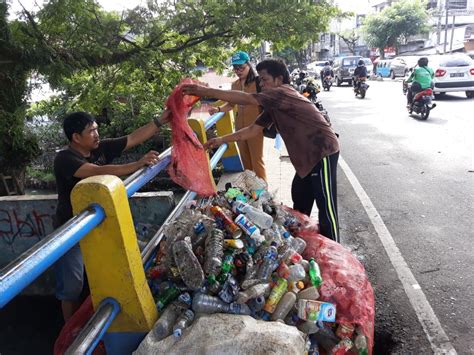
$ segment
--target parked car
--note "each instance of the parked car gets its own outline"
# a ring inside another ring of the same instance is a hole
[[[320,74],[319,74],[322,69],[327,61],[316,61],[308,64],[307,67],[308,71],[311,71],[316,73],[314,77],[319,78]]]
[[[433,80],[434,86],[434,94],[436,98],[448,92],[454,92],[465,91],[467,98],[474,98],[474,60],[467,55],[462,53],[456,53],[458,54],[440,55],[434,55],[429,57],[429,62],[428,66],[434,70],[435,76]]]
[[[339,86],[346,81],[350,85],[352,85],[352,76],[359,60],[363,59],[365,64],[367,68],[368,76],[372,75],[373,64],[370,58],[364,58],[360,56],[350,56],[346,57],[335,58],[333,68],[335,79],[336,85]]]
[[[420,56],[400,56],[392,59],[390,65],[390,75],[391,79],[395,79],[397,77],[404,77],[408,75],[411,69],[417,65],[417,62]]]

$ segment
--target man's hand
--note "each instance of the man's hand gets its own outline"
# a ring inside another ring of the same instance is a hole
[[[157,163],[159,159],[159,153],[153,150],[151,150],[142,157],[139,161],[140,165],[142,166],[149,165],[153,165]]]
[[[220,112],[219,108],[217,107],[211,107],[208,111],[209,114],[212,115],[218,112]]]
[[[214,138],[209,140],[203,145],[204,149],[208,150],[212,149],[217,148],[223,144],[224,143],[222,138]]]
[[[207,87],[203,85],[193,84],[186,84],[182,86],[182,91],[184,95],[190,95],[202,97],[207,95],[208,89]]]

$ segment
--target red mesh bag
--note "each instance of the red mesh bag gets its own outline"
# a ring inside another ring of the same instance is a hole
[[[375,308],[374,293],[363,266],[351,252],[340,244],[318,233],[317,225],[312,219],[290,208],[285,209],[299,219],[302,225],[297,235],[305,240],[307,245],[302,257],[308,260],[313,257],[320,267],[323,282],[320,288],[320,301],[336,304],[336,323],[357,325],[361,327],[363,334],[367,337],[369,354],[372,354],[374,335],[374,326]]]
[[[186,189],[193,191],[202,196],[209,196],[216,194],[215,184],[213,183],[212,176],[206,152],[187,122],[188,114],[192,107],[200,98],[182,94],[182,84],[199,83],[190,79],[184,79],[175,88],[167,100],[166,104],[167,108],[171,110],[172,114],[171,126],[172,130],[172,160],[168,172],[174,182]]]
[[[59,335],[54,344],[54,355],[63,355],[74,341],[94,313],[91,297],[89,295],[81,306],[65,324],[61,330]],[[96,349],[91,353],[94,355],[99,355],[106,354],[104,343],[100,341]]]

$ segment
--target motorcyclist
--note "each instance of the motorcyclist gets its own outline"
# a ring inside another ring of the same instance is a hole
[[[322,86],[324,86],[324,81],[325,77],[329,76],[332,78],[334,77],[334,73],[332,68],[329,62],[327,61],[326,61],[324,66],[320,73],[321,81]]]
[[[353,84],[354,88],[359,88],[361,80],[359,80],[363,78],[364,81],[368,76],[367,69],[363,60],[361,59],[360,59],[356,68],[354,71],[353,76]]]
[[[299,86],[303,84],[304,83],[304,79],[305,79],[307,75],[306,71],[300,71],[299,75],[298,73],[298,78],[296,80],[296,85]]]
[[[412,82],[412,85],[408,87],[407,94],[407,107],[410,107],[412,101],[415,94],[431,87],[432,87],[432,80],[434,77],[434,72],[432,68],[428,67],[428,57],[421,57],[418,61],[418,67],[414,69],[409,77],[406,81],[407,84]]]

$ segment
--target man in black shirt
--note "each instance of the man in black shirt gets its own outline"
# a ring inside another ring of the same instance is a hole
[[[358,62],[358,66],[355,68],[353,76],[354,77],[354,81],[353,84],[355,88],[358,88],[360,85],[361,79],[364,80],[368,77],[367,69],[363,60],[361,58]]]
[[[146,165],[154,165],[158,160],[159,153],[152,150],[145,154],[140,160],[130,163],[117,165],[111,164],[113,159],[120,156],[122,152],[146,141],[158,132],[161,125],[169,121],[170,115],[169,111],[164,111],[160,118],[156,118],[151,122],[139,128],[127,136],[113,139],[99,140],[98,126],[93,117],[85,112],[77,112],[70,114],[64,119],[63,126],[64,131],[70,143],[67,149],[60,151],[55,158],[54,165],[54,172],[56,180],[58,193],[58,203],[53,228],[57,228],[73,217],[70,195],[73,188],[80,180],[91,176],[108,174],[120,176],[131,174]],[[56,278],[56,297],[61,300],[64,319],[69,319],[79,307],[81,303],[81,296],[84,280],[84,268],[79,243],[72,248],[55,264]]]

